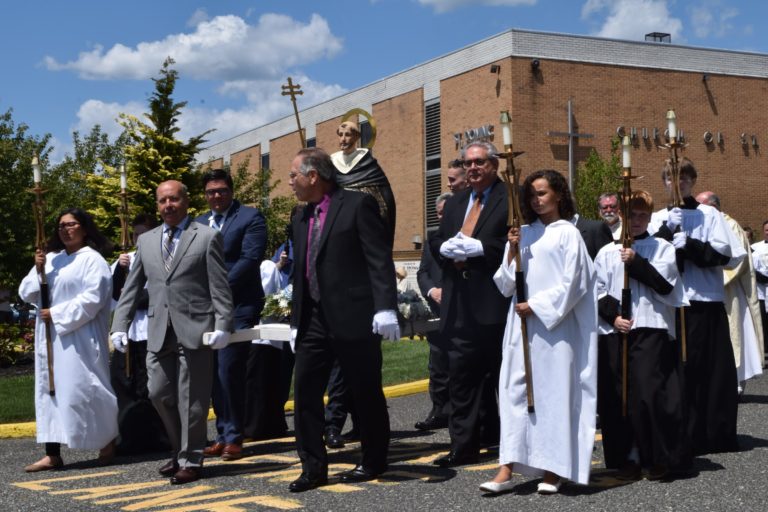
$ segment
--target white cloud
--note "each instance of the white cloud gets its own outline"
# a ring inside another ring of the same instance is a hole
[[[581,15],[584,20],[593,20],[603,15],[607,16],[601,23],[601,27],[592,34],[601,37],[635,40],[643,40],[645,34],[652,32],[663,32],[671,34],[672,43],[680,43],[684,42],[682,21],[672,16],[666,0],[589,0],[583,5]]]
[[[480,4],[488,6],[504,6],[511,7],[521,5],[535,5],[538,0],[418,0],[419,3],[425,6],[431,6],[436,12],[440,13],[450,11],[461,7],[470,6],[474,6]]]
[[[163,40],[139,43],[134,49],[118,43],[108,50],[98,45],[89,51],[81,52],[76,60],[61,63],[48,55],[43,61],[49,70],[72,70],[84,79],[146,79],[155,75],[167,56],[171,56],[176,62],[174,68],[183,76],[194,79],[235,80],[273,79],[283,75],[286,68],[313,62],[319,59],[332,57],[342,49],[342,41],[332,33],[325,19],[314,13],[306,24],[284,15],[267,13],[261,16],[255,25],[250,25],[240,17],[232,15],[219,16],[207,21],[200,21],[193,32],[169,35]],[[198,10],[192,17],[200,16]]]
[[[197,8],[191,16],[187,21],[186,26],[191,27],[195,27],[201,23],[210,20],[209,16],[207,12],[204,8]]]
[[[720,38],[724,37],[730,32],[734,30],[734,26],[732,20],[738,16],[739,12],[737,8],[723,6],[721,2],[716,0],[705,2],[698,6],[690,8],[691,21],[695,35],[699,38],[705,38],[711,35]]]
[[[79,131],[81,135],[87,135],[96,124],[100,125],[104,133],[108,134],[111,140],[113,140],[122,133],[123,129],[117,122],[120,113],[124,113],[141,117],[146,110],[146,104],[134,101],[126,103],[106,102],[93,99],[89,99],[82,104],[78,110],[77,114],[78,122],[70,129]]]

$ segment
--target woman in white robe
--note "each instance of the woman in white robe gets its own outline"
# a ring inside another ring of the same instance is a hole
[[[35,398],[37,441],[45,444],[46,454],[41,460],[26,467],[25,471],[34,472],[60,468],[63,464],[59,445],[65,444],[74,449],[100,449],[99,462],[108,463],[114,456],[114,440],[118,433],[116,396],[110,384],[108,333],[112,278],[108,264],[96,249],[101,249],[106,242],[87,213],[79,209],[67,209],[58,216],[55,233],[48,242],[48,255],[39,250],[35,254],[35,265],[20,284],[19,295],[24,301],[38,303],[35,343]],[[48,364],[46,347],[45,320],[49,320],[53,349],[55,396],[49,395]],[[45,270],[50,296],[50,308],[41,308],[39,273]]]
[[[514,251],[519,244],[528,300],[519,304],[515,297],[510,308],[503,343],[503,356],[499,386],[499,406],[501,422],[500,469],[493,481],[481,484],[481,491],[500,492],[513,489],[512,472],[544,477],[538,488],[539,494],[557,493],[564,478],[582,484],[588,484],[595,433],[596,391],[596,341],[597,319],[594,267],[578,230],[568,220],[574,215],[574,206],[565,179],[558,172],[545,170],[532,173],[523,184],[522,210],[528,225],[510,231],[502,265],[493,278],[504,296],[514,296],[516,287]],[[527,406],[521,327],[521,320],[526,320],[530,351],[535,413],[528,413]]]

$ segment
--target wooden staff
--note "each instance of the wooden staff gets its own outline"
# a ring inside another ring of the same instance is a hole
[[[44,214],[44,206],[43,195],[44,191],[41,184],[41,175],[38,157],[35,155],[32,160],[34,186],[31,191],[35,196],[33,207],[36,229],[36,249],[45,253]],[[50,319],[44,320],[44,327],[46,342],[46,347],[48,378],[48,391],[50,396],[55,396],[55,390],[53,360],[54,359]],[[44,262],[42,271],[38,271],[40,286],[40,309],[50,309],[51,305],[49,288],[46,275]]]
[[[505,151],[501,156],[505,156],[507,165],[506,170],[502,175],[508,190],[508,225],[512,228],[520,229],[522,222],[522,216],[520,207],[519,186],[520,170],[514,167],[514,158],[524,152],[512,152],[511,121],[508,111],[502,111],[500,123],[502,127]],[[532,379],[532,371],[526,319],[521,317],[521,335],[523,351],[527,404],[529,413],[535,413],[534,394]],[[520,252],[519,243],[515,250],[514,256],[516,267],[515,276],[517,303],[526,302],[525,281]]]
[[[623,182],[622,201],[622,227],[621,236],[623,249],[628,249],[632,247],[633,239],[631,232],[630,219],[631,211],[630,207],[631,197],[631,159],[630,155],[631,141],[629,136],[624,136],[623,141],[623,167],[622,178]],[[629,377],[628,358],[629,333],[625,331],[622,335],[622,417],[626,418],[628,409],[628,381]],[[629,265],[625,262],[624,266],[623,285],[621,303],[621,317],[626,320],[631,319],[631,307],[632,303],[631,290],[629,283]]]
[[[670,190],[671,198],[671,205],[674,207],[682,207],[684,203],[680,189],[679,182],[679,167],[678,148],[685,147],[680,142],[677,135],[676,116],[674,110],[670,109],[667,113],[666,117],[668,122],[668,133],[670,141],[666,146],[670,151],[670,172],[671,186]],[[681,359],[684,364],[687,360],[687,339],[684,306],[677,308],[680,326]],[[677,226],[675,233],[681,230],[683,226]],[[684,268],[680,264],[680,272],[683,273]]]
[[[122,163],[120,167],[121,201],[121,205],[119,218],[121,226],[121,239],[120,243],[122,252],[125,253],[132,247],[128,226],[127,178],[125,167]],[[124,353],[125,359],[125,374],[126,378],[131,378],[130,347],[130,340],[126,344]]]
[[[307,146],[304,132],[301,126],[299,114],[296,99],[296,95],[303,95],[300,84],[294,84],[291,77],[287,77],[287,84],[281,86],[282,91],[280,95],[286,96],[290,96],[292,103],[299,134],[301,142],[302,148],[306,148]]]

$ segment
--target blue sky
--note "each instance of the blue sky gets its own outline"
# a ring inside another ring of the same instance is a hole
[[[180,77],[174,98],[190,102],[181,119],[183,138],[215,128],[208,140],[214,143],[291,113],[289,100],[279,94],[287,75],[302,84],[301,109],[512,28],[640,40],[647,31],[670,32],[674,44],[768,53],[768,32],[759,29],[768,17],[768,3],[763,0],[317,0],[230,0],[164,1],[44,0],[4,3],[0,29],[4,71],[0,95],[0,112],[12,108],[15,122],[28,124],[31,134],[52,133],[55,161],[71,150],[72,130],[88,132],[95,123],[114,136],[122,130],[114,121],[120,111],[141,115],[154,88],[150,78],[156,76],[166,56],[174,57]]]

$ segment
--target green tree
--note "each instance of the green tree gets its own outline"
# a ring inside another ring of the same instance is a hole
[[[574,195],[580,216],[592,219],[600,219],[596,201],[603,192],[621,191],[621,166],[619,156],[620,140],[617,136],[611,140],[611,154],[608,159],[604,159],[593,149],[586,160],[578,167]]]
[[[128,173],[128,187],[131,193],[132,212],[151,212],[156,210],[155,201],[155,190],[158,184],[169,179],[176,179],[187,185],[190,193],[191,205],[190,214],[194,214],[204,208],[202,188],[198,171],[194,164],[194,159],[210,130],[191,138],[186,142],[177,138],[179,130],[178,121],[187,102],[175,102],[172,97],[179,73],[171,68],[175,61],[169,57],[164,62],[158,78],[152,78],[156,88],[149,100],[149,113],[143,115],[150,123],[145,123],[137,117],[121,113],[119,122],[126,130],[129,144],[125,146],[126,169]],[[113,167],[105,166],[104,179],[102,185],[103,190],[111,188],[113,199],[104,206],[112,209],[119,187],[119,179],[118,170]]]
[[[28,134],[28,126],[23,123],[16,125],[13,119],[12,108],[0,115],[0,205],[0,242],[0,288],[15,289],[21,278],[28,272],[32,265],[35,239],[35,225],[32,207],[33,195],[27,192],[33,187],[31,162],[34,155],[38,153],[42,168],[46,168],[50,148],[45,149],[50,140],[50,134],[35,136]],[[47,187],[47,176],[43,175],[43,185]],[[48,209],[48,226],[50,226],[50,210]]]

